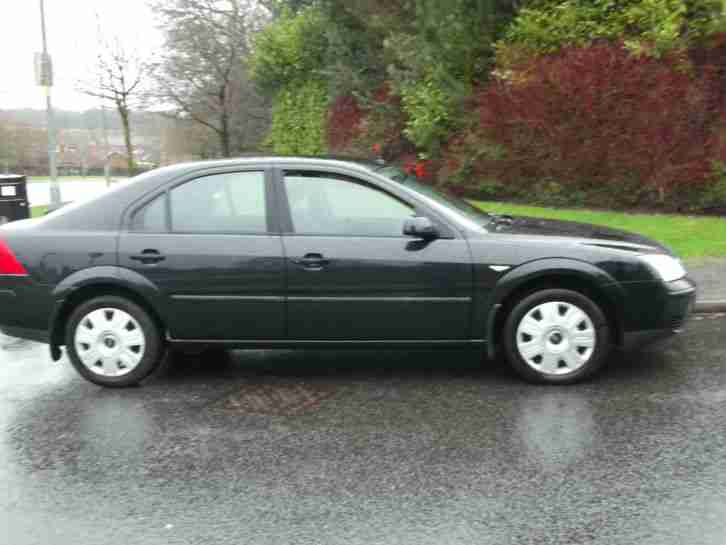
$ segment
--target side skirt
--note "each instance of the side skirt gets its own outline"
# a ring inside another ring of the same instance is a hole
[[[209,345],[232,348],[267,349],[318,348],[325,349],[367,349],[374,348],[397,349],[434,349],[439,348],[443,349],[460,348],[480,348],[486,345],[486,341],[481,339],[465,340],[425,340],[421,341],[413,340],[398,340],[394,341],[376,340],[327,341],[319,340],[232,340],[176,339],[168,337],[167,341],[171,344],[179,347],[201,345]]]

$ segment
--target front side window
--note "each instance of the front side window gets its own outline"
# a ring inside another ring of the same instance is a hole
[[[172,189],[170,193],[171,205],[171,227],[174,232],[202,233],[240,233],[261,234],[267,232],[267,222],[264,172],[238,172],[203,176]]]
[[[379,190],[344,177],[328,174],[290,172],[286,173],[284,181],[295,234],[306,234],[397,237],[402,236],[403,226],[406,219],[416,215],[413,208],[388,194]]]

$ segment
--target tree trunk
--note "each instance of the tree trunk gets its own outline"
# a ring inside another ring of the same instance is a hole
[[[118,111],[121,118],[124,136],[125,148],[126,146],[127,161],[128,175],[132,177],[135,167],[135,163],[133,153],[133,146],[131,141],[131,137],[129,115],[130,113],[127,106],[120,104],[118,106]]]
[[[221,126],[220,135],[223,157],[229,158],[231,154],[230,144],[229,121],[229,114],[227,110],[227,83],[220,88],[219,96],[219,100],[221,108],[220,117],[220,122]]]
[[[224,158],[229,158],[231,155],[230,137],[227,124],[223,122],[223,126],[222,130],[218,132],[219,135],[222,152]]]

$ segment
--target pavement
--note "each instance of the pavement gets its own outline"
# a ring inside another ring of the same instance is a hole
[[[686,267],[691,277],[695,280],[698,285],[698,304],[696,310],[703,312],[726,312],[726,258],[701,258],[699,259],[686,262]]]
[[[87,200],[95,197],[107,191],[108,187],[104,179],[98,179],[82,180],[84,179],[73,180],[63,179],[60,184],[61,198],[62,202],[75,202]],[[27,184],[28,199],[31,206],[50,205],[50,182],[42,181],[32,181]],[[112,183],[124,182],[128,178],[113,178]]]
[[[236,351],[231,358],[177,358],[139,388],[107,391],[81,380],[65,361],[51,363],[45,346],[29,343],[0,351],[0,543],[17,545],[156,544],[436,544],[723,544],[726,533],[726,319],[723,315],[694,316],[683,335],[642,353],[614,354],[606,368],[588,383],[564,387],[531,386],[516,379],[501,361],[483,364],[475,353],[452,351],[414,352]]]

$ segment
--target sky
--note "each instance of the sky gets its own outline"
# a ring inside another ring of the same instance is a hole
[[[49,51],[54,65],[54,85],[52,89],[52,101],[55,108],[79,111],[99,106],[98,100],[84,95],[76,90],[78,82],[92,72],[93,61],[96,56],[99,26],[105,35],[118,38],[123,44],[128,44],[142,54],[151,53],[159,47],[162,37],[155,24],[146,0],[45,0],[46,27]],[[45,109],[45,95],[42,88],[36,86],[33,63],[34,53],[42,50],[40,15],[40,0],[0,0],[0,109],[30,108]]]

